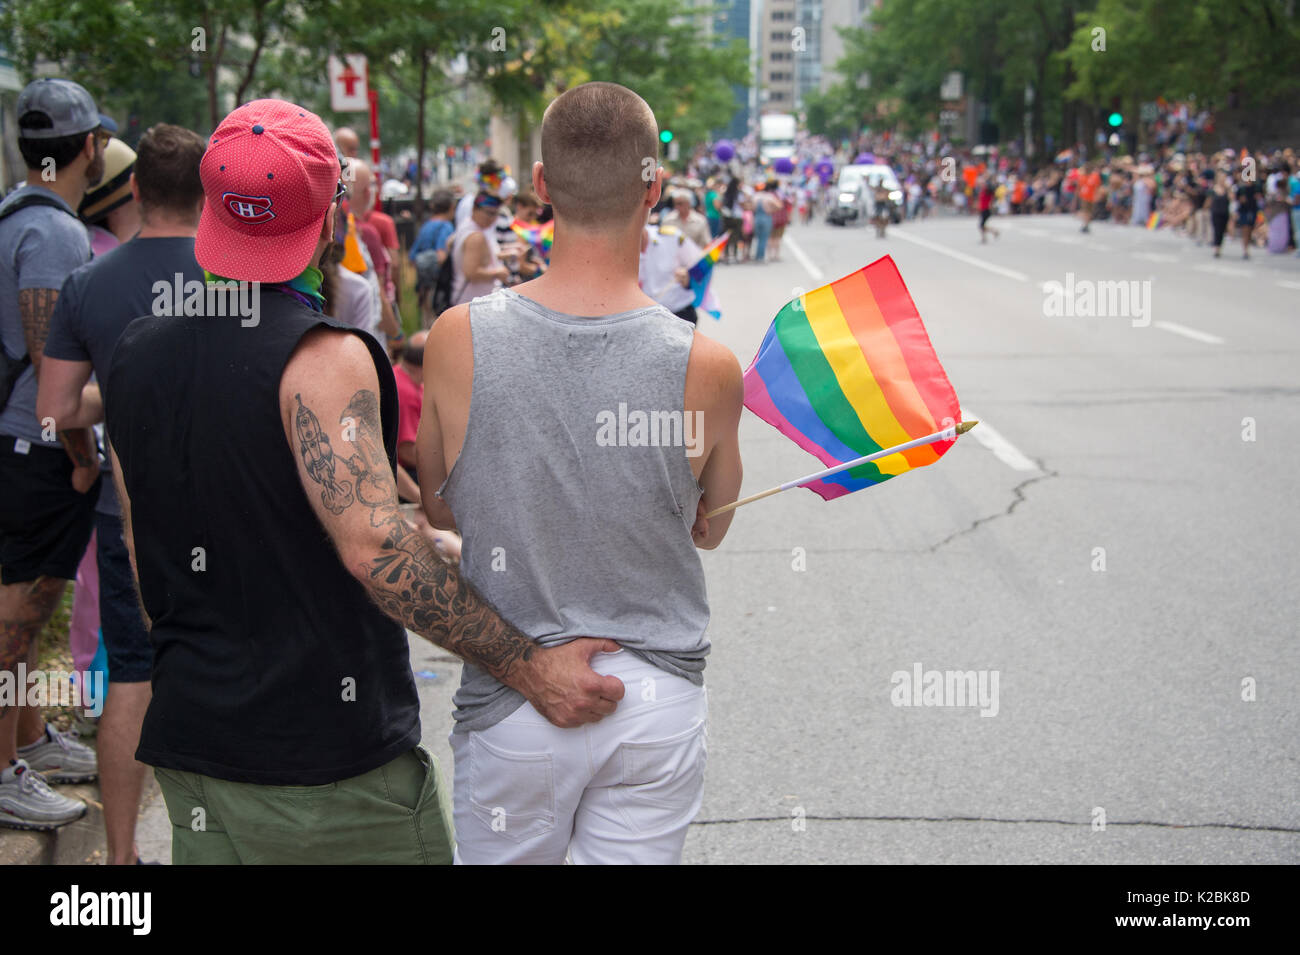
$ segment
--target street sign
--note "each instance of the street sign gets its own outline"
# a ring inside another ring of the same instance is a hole
[[[360,54],[348,54],[344,59],[331,55],[328,60],[328,76],[330,92],[331,109],[336,112],[367,112],[370,108],[368,93],[368,69],[366,57]]]
[[[1158,119],[1159,114],[1158,109],[1158,104],[1153,102],[1142,102],[1140,108],[1140,117],[1142,121],[1147,123],[1154,122]]]

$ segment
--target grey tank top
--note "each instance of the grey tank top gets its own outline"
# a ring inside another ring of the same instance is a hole
[[[703,431],[684,410],[685,376],[695,328],[658,305],[602,317],[577,317],[555,312],[511,290],[500,289],[469,304],[474,366],[468,425],[462,450],[440,492],[451,508],[463,537],[461,572],[501,614],[544,647],[582,636],[607,637],[663,670],[701,685],[709,644],[705,636],[709,615],[702,565],[690,534],[701,494],[687,455],[699,449]],[[516,710],[525,698],[467,662],[455,698],[455,732],[487,729]]]

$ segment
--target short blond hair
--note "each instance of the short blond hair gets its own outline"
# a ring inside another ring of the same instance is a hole
[[[587,228],[615,227],[632,219],[643,202],[658,165],[658,126],[651,109],[639,95],[623,86],[606,82],[592,82],[573,88],[555,99],[546,110],[541,128],[541,151],[546,185],[556,217]]]

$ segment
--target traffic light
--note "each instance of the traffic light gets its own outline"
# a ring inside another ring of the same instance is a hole
[[[1123,124],[1123,117],[1119,112],[1115,111],[1110,113],[1107,120],[1110,127],[1117,128]]]
[[[659,134],[660,142],[666,145],[673,140],[674,136],[673,131],[664,128]]]

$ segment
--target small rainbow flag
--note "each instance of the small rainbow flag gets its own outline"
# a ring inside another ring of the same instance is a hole
[[[477,183],[479,191],[484,191],[496,196],[504,179],[509,174],[508,169],[489,174],[477,173]]]
[[[1153,211],[1148,218],[1146,224],[1147,230],[1154,230],[1159,226],[1160,220],[1160,213],[1157,211]]]
[[[554,219],[544,223],[535,224],[516,218],[511,222],[511,229],[521,240],[529,244],[541,255],[545,262],[549,265],[549,255],[553,244],[554,228]]]
[[[721,313],[710,291],[710,285],[714,265],[720,258],[728,237],[725,233],[705,247],[700,258],[689,268],[688,273],[690,286],[695,295],[693,306],[697,308],[702,307],[716,319],[720,319]]]
[[[915,305],[891,257],[886,256],[853,273],[787,303],[776,316],[744,378],[746,407],[829,466],[838,465],[954,426],[961,420],[958,399],[935,353]],[[901,473],[933,463],[955,443],[955,437],[895,453],[804,485],[828,500],[882,482]]]

